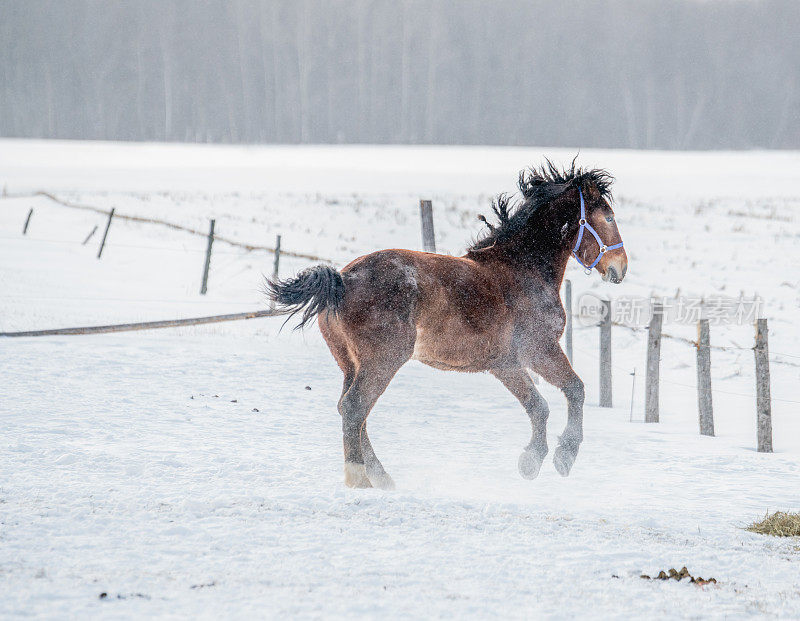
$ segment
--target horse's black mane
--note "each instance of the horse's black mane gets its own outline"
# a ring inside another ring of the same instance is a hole
[[[488,225],[489,233],[472,245],[468,250],[473,251],[487,248],[512,237],[526,227],[530,218],[542,207],[572,187],[584,187],[587,182],[593,183],[603,198],[611,199],[611,186],[614,179],[612,175],[603,169],[584,169],[576,167],[574,159],[569,168],[559,170],[549,159],[545,159],[545,163],[540,166],[521,171],[519,175],[518,188],[522,196],[522,200],[513,202],[507,194],[501,194],[492,202],[492,208],[500,224],[492,225],[482,216],[478,217]]]

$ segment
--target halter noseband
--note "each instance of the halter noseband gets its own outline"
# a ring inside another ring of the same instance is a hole
[[[579,187],[580,204],[581,212],[580,210],[579,231],[577,240],[572,252],[573,256],[584,268],[587,274],[596,266],[606,252],[623,247],[623,241],[616,244],[609,246],[604,245],[601,238],[594,228],[587,221],[586,216],[584,200],[581,189]],[[584,230],[588,230],[593,236],[597,242],[599,247],[599,253],[595,260],[590,265],[586,265],[577,254],[584,234]]]

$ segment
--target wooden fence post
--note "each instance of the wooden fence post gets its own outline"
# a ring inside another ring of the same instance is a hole
[[[758,452],[773,452],[772,441],[772,432],[771,409],[768,339],[768,333],[767,320],[758,318],[756,324],[756,341],[754,349],[755,359],[757,401],[757,432]]]
[[[208,237],[208,241],[205,259],[203,276],[200,294],[205,295],[207,291],[207,284],[210,266],[210,262],[213,242],[214,237],[215,219],[210,219],[210,229]]]
[[[98,253],[97,258],[100,259],[104,248],[113,217],[115,212],[115,208],[112,208],[110,212],[101,243]]]
[[[275,246],[273,270],[272,281],[277,283],[279,279],[279,268],[281,249],[281,236],[279,233],[276,237],[276,242]],[[270,304],[271,310],[275,310],[276,306],[276,300],[272,297]]]
[[[432,211],[432,204],[430,200],[420,200],[420,210],[422,231],[423,249],[427,252],[435,253],[436,251],[435,238]]]
[[[659,385],[660,353],[661,333],[663,318],[663,304],[654,302],[652,315],[648,329],[648,337],[645,400],[645,423],[659,423]]]
[[[566,315],[565,338],[565,343],[566,355],[570,363],[573,364],[573,328],[572,324],[573,320],[572,311],[572,286],[571,282],[568,278],[565,282],[565,307]]]
[[[713,406],[712,401],[711,383],[710,336],[709,323],[708,319],[700,319],[697,326],[698,336],[696,345],[697,349],[697,379],[698,401],[699,427],[701,435],[714,436]]]
[[[602,300],[603,310],[603,316],[600,325],[600,351],[599,380],[600,392],[599,405],[602,407],[612,407],[612,365],[611,342],[611,327],[612,323],[611,310],[611,304],[610,300]]]
[[[32,208],[31,207],[26,218],[23,230],[23,235],[26,235],[28,228],[34,209]]]

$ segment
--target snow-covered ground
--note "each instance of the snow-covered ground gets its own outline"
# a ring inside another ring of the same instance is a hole
[[[606,167],[617,177],[615,209],[631,263],[625,283],[615,287],[569,268],[576,294],[685,298],[759,294],[770,329],[775,454],[756,453],[751,323],[712,327],[712,358],[716,439],[697,435],[694,350],[680,339],[663,341],[661,424],[642,425],[645,332],[614,328],[614,409],[597,408],[597,329],[575,325],[575,367],[587,383],[586,437],[571,477],[561,480],[548,460],[538,480],[525,482],[516,472],[516,457],[529,436],[528,418],[492,376],[443,373],[412,362],[402,369],[369,418],[372,440],[398,491],[348,490],[342,484],[338,371],[315,327],[295,334],[273,319],[104,336],[2,339],[0,346],[0,615],[233,617],[293,615],[336,617],[415,616],[800,617],[800,541],[767,539],[741,529],[768,510],[800,509],[800,398],[793,390],[800,378],[800,284],[795,267],[800,263],[800,153],[662,153],[583,151],[581,163]],[[491,194],[513,190],[517,171],[548,156],[562,163],[575,154],[555,149],[344,147],[228,147],[0,141],[0,331],[170,318],[263,308],[260,274],[272,272],[272,254],[215,244],[208,296],[199,296],[205,239],[155,224],[114,221],[102,259],[95,259],[105,217],[30,194],[44,189],[67,201],[203,229],[216,217],[218,233],[248,243],[269,246],[280,232],[284,249],[328,257],[337,265],[379,247],[419,247],[418,199],[433,199],[439,250],[456,254],[477,234]],[[694,574],[718,579],[717,587],[645,581],[638,576],[685,565]],[[564,426],[564,399],[554,388],[541,387],[551,406],[552,441]],[[665,332],[693,339],[694,326],[669,323]],[[309,263],[285,257],[284,276]],[[630,423],[631,372],[638,376]],[[30,207],[35,208],[27,236],[20,233]],[[86,246],[80,244],[96,224],[100,228]]]

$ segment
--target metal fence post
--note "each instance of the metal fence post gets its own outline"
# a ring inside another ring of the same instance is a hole
[[[32,208],[31,207],[26,218],[23,230],[23,235],[26,235],[29,225],[34,209]]]
[[[96,232],[99,226],[95,225],[92,230],[87,236],[82,243],[82,245],[86,245],[91,238]]]
[[[210,229],[208,237],[208,241],[205,259],[203,276],[200,294],[205,295],[207,292],[207,284],[210,266],[210,262],[213,242],[214,238],[215,220],[211,218],[210,223]]]
[[[115,208],[112,208],[110,212],[101,243],[98,253],[97,258],[100,259],[104,248],[113,217],[115,212]]]

